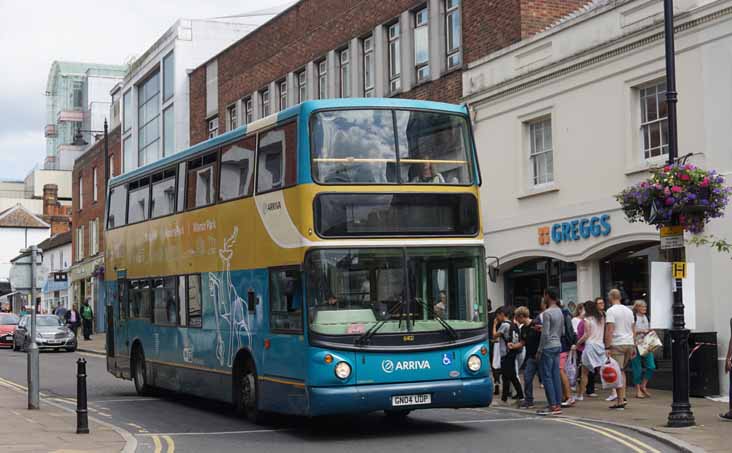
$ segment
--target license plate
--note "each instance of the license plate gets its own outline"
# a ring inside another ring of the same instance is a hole
[[[61,344],[62,342],[62,340],[48,340],[47,342],[48,344],[52,344],[56,345],[57,344]]]
[[[7,341],[11,341],[13,340],[13,336],[11,335],[7,335],[3,338]]]
[[[417,394],[415,395],[404,395],[392,396],[392,406],[395,407],[399,406],[422,405],[426,405],[431,404],[431,394]]]

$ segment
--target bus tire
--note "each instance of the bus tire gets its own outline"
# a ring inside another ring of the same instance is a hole
[[[138,395],[143,396],[150,396],[152,393],[152,388],[147,381],[146,364],[143,350],[139,346],[134,349],[132,357],[132,375],[135,388]]]
[[[257,424],[261,424],[265,422],[264,414],[259,408],[259,387],[256,370],[251,361],[247,361],[242,368],[238,372],[234,374],[233,397],[234,405],[237,415],[244,416],[253,423]]]
[[[409,410],[385,410],[385,416],[389,422],[402,422],[406,421],[411,411]]]

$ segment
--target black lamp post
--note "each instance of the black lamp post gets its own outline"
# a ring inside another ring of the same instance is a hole
[[[695,420],[689,400],[689,331],[685,326],[683,298],[683,279],[675,279],[672,310],[673,316],[673,324],[670,332],[672,344],[672,363],[673,397],[672,409],[668,416],[668,427],[686,427],[695,425]],[[664,0],[665,51],[666,69],[666,93],[668,116],[668,162],[671,166],[676,162],[678,154],[677,105],[673,10],[673,0]],[[668,249],[667,257],[668,261],[685,261],[685,248]],[[674,214],[673,225],[679,226],[679,216]]]

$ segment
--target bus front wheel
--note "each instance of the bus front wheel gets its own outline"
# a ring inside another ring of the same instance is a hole
[[[250,421],[256,424],[260,424],[264,422],[263,414],[258,407],[259,391],[256,373],[250,365],[244,369],[241,373],[237,373],[235,379],[235,409],[238,415],[245,416]]]
[[[147,382],[146,364],[145,361],[144,353],[141,348],[136,348],[133,358],[132,371],[135,388],[138,395],[143,396],[149,396],[152,392],[151,387]]]

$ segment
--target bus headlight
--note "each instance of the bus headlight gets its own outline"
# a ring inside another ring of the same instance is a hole
[[[467,367],[471,372],[475,372],[479,371],[482,365],[482,362],[479,356],[474,354],[469,357],[467,363]]]
[[[335,367],[335,375],[340,379],[345,380],[349,378],[351,374],[351,367],[348,363],[341,361]]]

